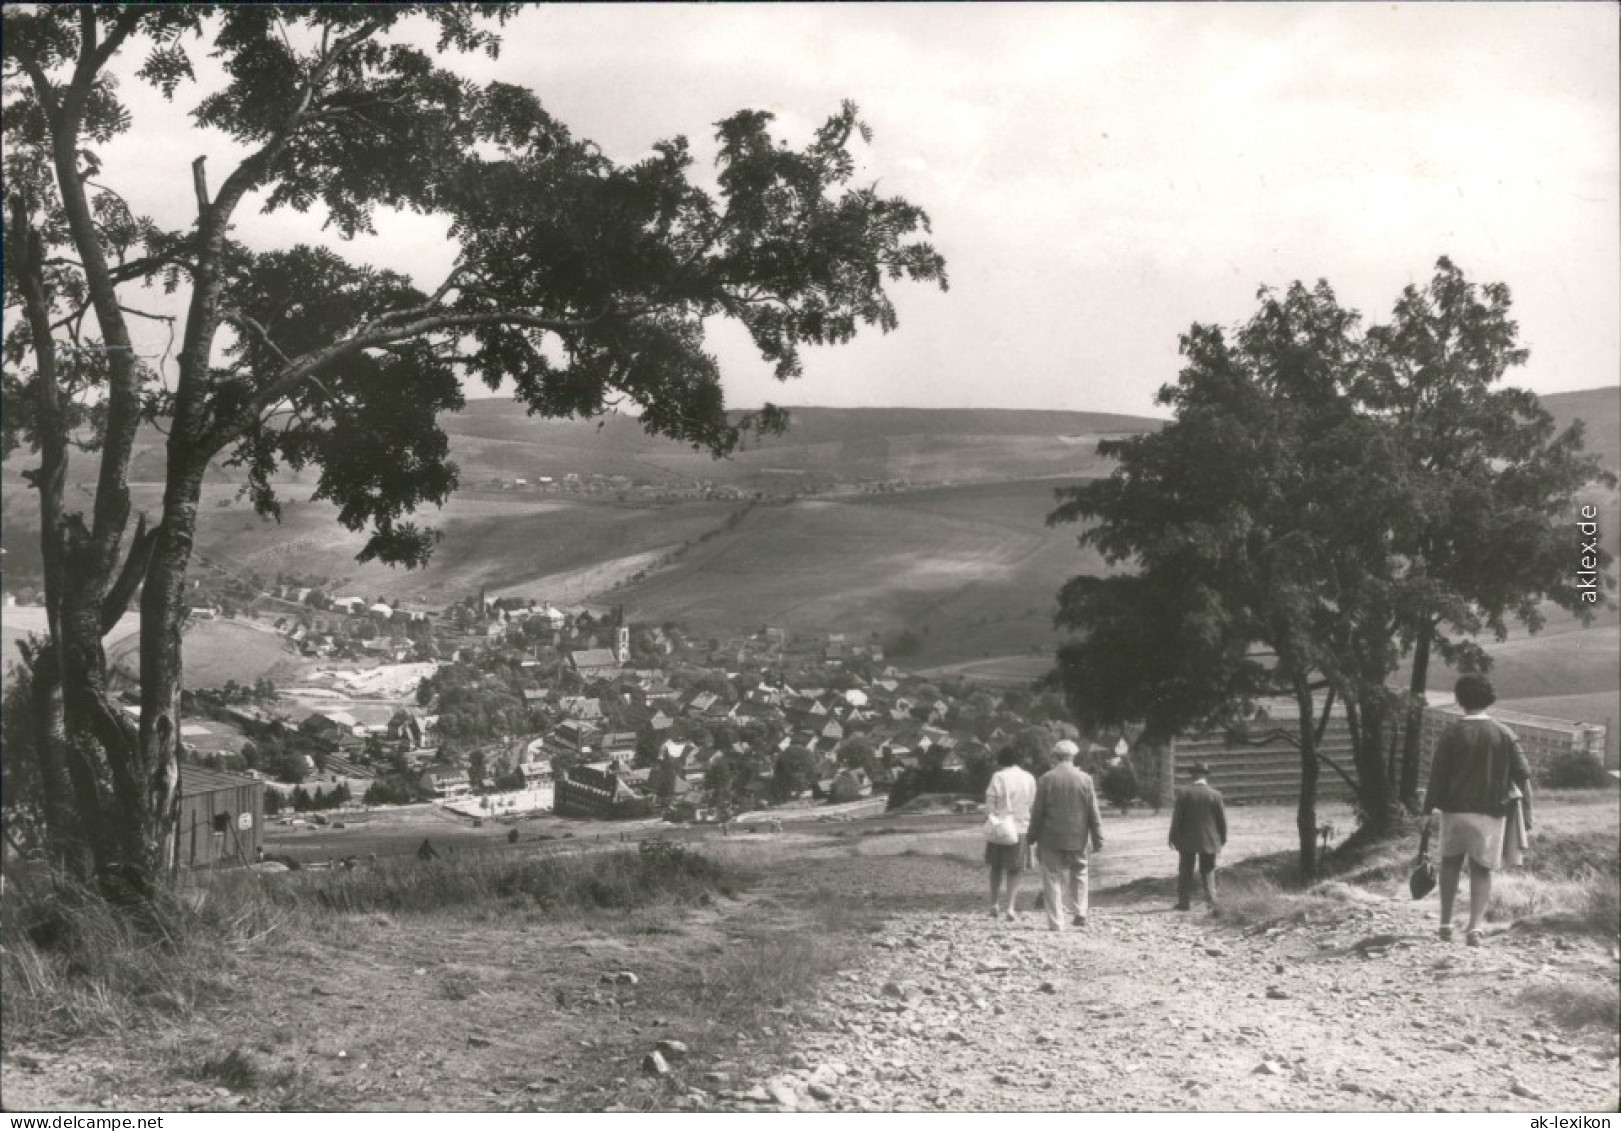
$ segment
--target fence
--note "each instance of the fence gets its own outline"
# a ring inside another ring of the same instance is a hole
[[[1244,734],[1233,732],[1177,736],[1163,753],[1162,804],[1170,804],[1176,784],[1187,779],[1176,772],[1202,760],[1211,769],[1211,782],[1231,804],[1293,804],[1298,801],[1301,769],[1297,718],[1282,713],[1262,723],[1252,724]],[[1355,778],[1350,730],[1342,715],[1331,716],[1317,748],[1320,755],[1318,797],[1324,801],[1354,801],[1354,788],[1327,763],[1340,767]],[[1427,775],[1431,746],[1422,748],[1420,781]]]

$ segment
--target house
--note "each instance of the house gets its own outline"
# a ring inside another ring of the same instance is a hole
[[[656,732],[661,732],[670,729],[674,724],[674,720],[661,710],[655,713],[649,721],[649,726]]]
[[[547,748],[555,752],[566,753],[577,756],[593,755],[599,750],[600,732],[588,722],[576,719],[570,719],[560,723],[546,738]]]
[[[554,812],[560,816],[579,816],[586,817],[611,815],[616,806],[636,799],[639,795],[629,784],[621,779],[614,763],[604,762],[574,766],[556,779]]]
[[[265,783],[258,779],[208,770],[192,765],[183,765],[180,770],[179,805],[175,859],[182,866],[195,867],[253,863],[257,861],[262,835]]]
[[[471,792],[471,784],[466,771],[439,769],[428,771],[422,775],[421,784],[435,793],[439,798],[450,798],[465,796]]]
[[[421,748],[424,744],[425,738],[425,729],[421,720],[413,713],[402,708],[388,720],[386,733],[388,738],[408,750]]]
[[[563,697],[559,705],[561,711],[566,717],[593,722],[599,721],[604,718],[600,699],[580,696]]]
[[[710,711],[718,701],[718,696],[712,693],[703,692],[694,696],[687,705],[686,712],[689,716],[701,715]]]
[[[611,649],[592,648],[583,650],[570,652],[570,662],[578,674],[584,679],[607,678],[617,675],[621,668],[620,660]]]
[[[637,743],[636,732],[621,731],[605,733],[601,740],[601,750],[605,757],[629,763],[634,757]]]
[[[305,718],[299,725],[300,732],[321,742],[335,744],[344,737],[356,737],[363,734],[363,729],[356,718],[347,712],[338,710],[313,713]]]

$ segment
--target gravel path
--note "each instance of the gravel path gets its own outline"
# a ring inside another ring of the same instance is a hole
[[[1433,903],[1415,905],[1344,889],[1344,901],[1301,921],[1242,931],[1198,912],[1178,913],[1158,903],[1126,902],[1094,908],[1088,928],[1052,934],[1038,912],[1006,925],[980,915],[905,913],[874,936],[870,956],[834,981],[782,1069],[721,1095],[718,1102],[733,1109],[914,1110],[1433,1110],[1615,1111],[1621,1070],[1614,1023],[1558,1029],[1552,1014],[1562,993],[1590,1002],[1617,983],[1617,954],[1602,941],[1499,932],[1478,949],[1435,939]]]

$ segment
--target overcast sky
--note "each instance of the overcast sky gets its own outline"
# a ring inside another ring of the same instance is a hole
[[[784,389],[732,331],[715,334],[732,404],[981,406],[1156,413],[1152,394],[1178,372],[1177,337],[1193,322],[1237,323],[1254,310],[1257,287],[1324,278],[1368,319],[1383,318],[1403,285],[1427,281],[1436,258],[1447,253],[1473,280],[1508,282],[1531,362],[1516,380],[1542,393],[1614,384],[1621,370],[1621,127],[1618,123],[1618,12],[1614,4],[696,5],[531,8],[507,28],[500,60],[465,59],[457,69],[532,86],[556,115],[618,159],[637,158],[657,139],[685,133],[707,160],[715,122],[742,107],[770,108],[793,141],[852,98],[875,133],[859,175],[928,209],[951,275],[951,291],[899,287],[900,330],[809,355],[806,376]],[[392,267],[437,269],[449,256],[433,223],[410,219],[387,224],[365,254]],[[187,202],[189,149],[164,153],[145,131],[142,188],[157,198]],[[253,245],[300,230],[300,218],[268,219],[246,212],[237,233]]]

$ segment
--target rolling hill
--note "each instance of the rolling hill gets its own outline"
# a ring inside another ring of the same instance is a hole
[[[1555,394],[1539,398],[1561,429],[1580,419],[1584,425],[1584,447],[1598,455],[1602,464],[1612,471],[1621,472],[1621,385],[1588,390]]]
[[[1103,571],[1101,560],[1075,547],[1076,527],[1046,528],[1056,481],[950,486],[892,494],[806,499],[752,509],[743,520],[683,554],[668,567],[616,591],[613,598],[642,620],[674,620],[726,630],[749,630],[766,623],[796,631],[842,631],[855,640],[892,637],[907,628],[919,639],[915,663],[937,663],[1053,647],[1051,620],[1057,588],[1073,573]]]
[[[445,604],[479,589],[555,600],[623,603],[641,620],[678,620],[720,632],[769,624],[888,640],[909,629],[919,645],[909,664],[932,666],[1051,654],[1054,594],[1067,576],[1101,569],[1101,562],[1075,547],[1076,527],[1046,528],[1055,486],[1108,472],[1096,441],[1159,426],[1155,419],[1102,414],[968,410],[795,408],[789,434],[765,439],[722,462],[645,434],[631,416],[592,422],[534,420],[510,401],[484,400],[445,420],[464,486],[443,510],[422,517],[445,534],[432,563],[422,571],[402,571],[353,561],[362,539],[338,527],[329,504],[308,502],[309,476],[283,482],[286,505],[280,524],[262,521],[238,498],[239,471],[216,467],[205,487],[196,569],[272,577],[279,571],[329,578],[354,594]],[[1613,613],[1592,630],[1556,623],[1547,633],[1502,647],[1498,670],[1506,699],[1598,693],[1616,685]],[[37,571],[37,507],[16,477],[24,459],[7,460],[3,516],[9,576]],[[1621,394],[1606,388],[1544,398],[1558,420],[1585,419],[1589,445],[1615,466]],[[136,505],[156,510],[163,438],[154,430],[143,434],[136,460]],[[546,493],[533,486],[540,476],[624,477],[594,493]],[[1621,527],[1616,490],[1596,485],[1584,496],[1600,506],[1604,541],[1614,550]],[[732,497],[706,497],[694,480],[731,489]]]

